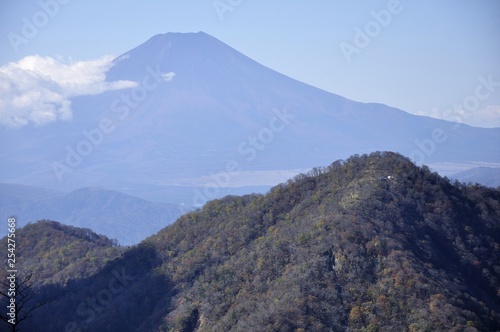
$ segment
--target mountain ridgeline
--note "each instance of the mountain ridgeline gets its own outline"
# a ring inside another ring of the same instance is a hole
[[[89,228],[116,240],[122,245],[129,245],[136,244],[148,236],[155,233],[178,218],[181,214],[181,209],[172,204],[152,202],[116,191],[97,188],[83,188],[67,193],[29,186],[0,183],[0,217],[5,221],[14,210],[18,222],[17,227],[23,226],[28,223],[41,219],[57,220],[67,225]],[[0,236],[5,236],[7,229],[0,229]]]
[[[264,171],[308,169],[350,156],[353,152],[368,153],[379,150],[397,151],[420,164],[441,163],[500,164],[500,128],[477,128],[432,118],[414,115],[387,105],[357,102],[297,81],[262,65],[210,35],[200,32],[159,34],[116,58],[105,79],[110,83],[122,80],[137,82],[137,88],[110,91],[97,95],[76,97],[71,100],[73,119],[68,122],[55,122],[45,126],[0,130],[1,149],[0,182],[31,185],[69,192],[84,187],[97,187],[121,191],[126,187],[128,193],[151,201],[193,205],[193,189],[204,190],[206,176],[228,170],[228,161],[245,171],[246,184],[239,184],[237,176],[228,188],[241,188],[239,192],[252,193],[245,186],[261,184],[269,188],[281,180],[265,181]],[[224,196],[226,191],[221,190],[221,195],[207,195],[203,202]],[[89,151],[82,151],[82,145],[89,146]]]
[[[33,312],[35,316],[23,323],[28,331],[476,331],[500,330],[500,191],[477,185],[466,185],[443,178],[424,167],[418,167],[401,155],[389,152],[378,152],[368,155],[354,156],[321,169],[315,169],[274,188],[265,195],[230,196],[209,202],[202,208],[184,215],[174,223],[132,248],[124,249],[102,240],[99,248],[108,256],[86,248],[96,248],[97,235],[84,238],[93,246],[73,246],[49,234],[65,226],[46,222],[29,225],[19,230],[19,271],[43,271],[36,274],[41,288],[40,297],[49,293],[55,300]],[[49,279],[59,269],[41,258],[54,252],[61,252],[78,265],[86,256],[93,265],[92,273],[66,268],[64,278]],[[35,226],[46,229],[42,236],[31,231]],[[28,243],[40,249],[30,253]]]

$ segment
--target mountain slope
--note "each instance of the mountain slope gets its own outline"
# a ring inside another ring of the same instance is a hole
[[[23,204],[27,201],[37,201],[35,200],[54,198],[58,196],[61,196],[65,193],[57,191],[38,187],[6,183],[0,183],[0,202],[4,205],[10,205]]]
[[[264,172],[312,168],[340,158],[346,158],[354,152],[366,153],[378,150],[397,151],[422,163],[452,161],[500,162],[500,128],[483,129],[410,114],[388,106],[374,103],[359,103],[296,81],[261,65],[207,34],[201,33],[170,33],[158,35],[117,58],[107,77],[108,81],[133,80],[140,86],[133,89],[107,92],[96,96],[75,98],[72,102],[74,117],[71,123],[56,123],[43,127],[1,131],[0,138],[10,143],[2,147],[0,154],[7,161],[0,166],[1,179],[10,182],[35,184],[69,191],[80,187],[95,186],[111,189],[129,187],[135,195],[141,190],[152,200],[193,205],[197,190],[216,193],[203,195],[203,202],[225,194],[224,188],[240,186],[240,178],[247,178],[247,185],[256,185]],[[91,146],[90,152],[77,153],[79,145]],[[100,128],[103,119],[112,129],[105,133]],[[215,174],[227,180],[216,182],[209,177]],[[275,179],[269,186],[281,182]],[[36,162],[36,170],[29,166]]]
[[[119,256],[125,250],[115,244],[116,242],[102,235],[97,234],[89,229],[80,228],[64,225],[53,221],[43,220],[16,230],[16,244],[18,248],[22,248],[22,254],[16,257],[21,257],[24,272],[29,271],[39,280],[43,280],[43,284],[65,284],[70,280],[87,277],[100,271],[107,262]],[[5,236],[1,241],[3,247],[7,248],[7,240]]]
[[[500,255],[500,190],[451,182],[424,168],[417,167],[404,157],[392,152],[350,157],[346,162],[336,162],[324,169],[317,169],[275,188],[266,195],[228,197],[210,202],[201,209],[183,216],[176,222],[130,250],[98,274],[61,289],[66,294],[43,310],[59,313],[59,319],[44,323],[45,330],[62,330],[62,322],[72,322],[84,331],[104,328],[108,331],[260,331],[270,330],[291,331],[358,331],[371,330],[394,331],[478,331],[500,329],[499,267]],[[134,272],[126,288],[93,312],[91,316],[75,312],[79,302],[89,296],[96,296],[111,278],[110,270],[122,267]],[[32,321],[41,325],[42,311]]]
[[[27,316],[27,312],[44,301],[56,299],[61,296],[54,285],[69,285],[79,279],[91,276],[102,270],[107,263],[120,256],[124,251],[124,247],[118,247],[115,242],[102,235],[98,235],[90,230],[63,225],[53,221],[43,220],[16,230],[14,239],[5,237],[0,240],[2,248],[7,248],[7,242],[12,246],[12,240],[15,240],[15,263],[17,267],[15,275],[17,284],[15,288],[16,295],[16,304],[19,310],[17,320]],[[0,331],[12,331],[2,319],[0,323]],[[5,281],[11,271],[1,270],[0,277]],[[0,295],[0,302],[3,307],[7,306],[9,300]],[[35,327],[30,331],[41,330],[48,331],[43,324]],[[18,331],[22,331],[25,323],[21,321],[16,327]],[[30,299],[29,291],[34,292],[35,297]],[[8,287],[7,283],[2,282],[2,287]],[[6,293],[5,288],[1,293]],[[6,316],[2,312],[2,318]]]
[[[492,187],[500,187],[500,168],[484,167],[477,167],[461,172],[454,174],[452,177],[462,182],[469,183],[478,183],[486,185]]]
[[[5,220],[12,215],[17,218],[19,227],[41,219],[57,220],[69,225],[92,229],[111,238],[118,240],[120,244],[125,245],[135,244],[161,229],[179,217],[182,212],[179,207],[171,204],[151,202],[115,191],[96,188],[83,188],[67,193],[52,191],[40,188],[8,184],[0,184],[1,199],[1,217]],[[7,230],[3,229],[0,234],[5,235]]]

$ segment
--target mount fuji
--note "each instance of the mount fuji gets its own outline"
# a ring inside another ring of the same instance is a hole
[[[57,122],[41,127],[24,127],[17,129],[2,129],[0,136],[4,143],[1,149],[0,182],[24,184],[69,191],[84,187],[99,187],[116,190],[151,200],[195,206],[222,195],[261,191],[302,171],[359,153],[386,150],[394,151],[410,157],[418,163],[477,162],[500,163],[500,128],[486,129],[415,115],[381,104],[356,102],[300,82],[265,67],[211,36],[201,32],[159,34],[115,59],[106,79],[110,82],[124,80],[136,82],[135,88],[105,92],[97,95],[72,98],[73,118],[71,122]]]

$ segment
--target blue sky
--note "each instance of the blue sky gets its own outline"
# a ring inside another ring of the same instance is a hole
[[[96,60],[105,55],[117,56],[142,43],[155,34],[167,32],[192,32],[203,31],[219,39],[264,65],[301,81],[357,101],[383,103],[416,114],[426,115],[461,121],[475,126],[500,127],[500,0],[419,0],[355,1],[326,0],[306,1],[193,0],[109,1],[46,0],[32,1],[0,0],[0,75],[9,62],[18,62],[24,57],[37,54],[64,62]],[[35,31],[26,28],[27,24],[35,24]]]

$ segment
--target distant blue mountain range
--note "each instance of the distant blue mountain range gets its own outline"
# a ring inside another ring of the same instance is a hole
[[[11,184],[0,184],[0,203],[1,219],[6,220],[10,217],[16,217],[18,227],[43,219],[56,220],[68,225],[89,228],[116,240],[123,245],[129,245],[137,243],[173,222],[185,211],[181,208],[172,204],[150,202],[133,196],[114,191],[95,188],[83,188],[67,193],[60,192],[36,187]],[[7,234],[7,227],[2,227],[0,231],[0,238]]]

